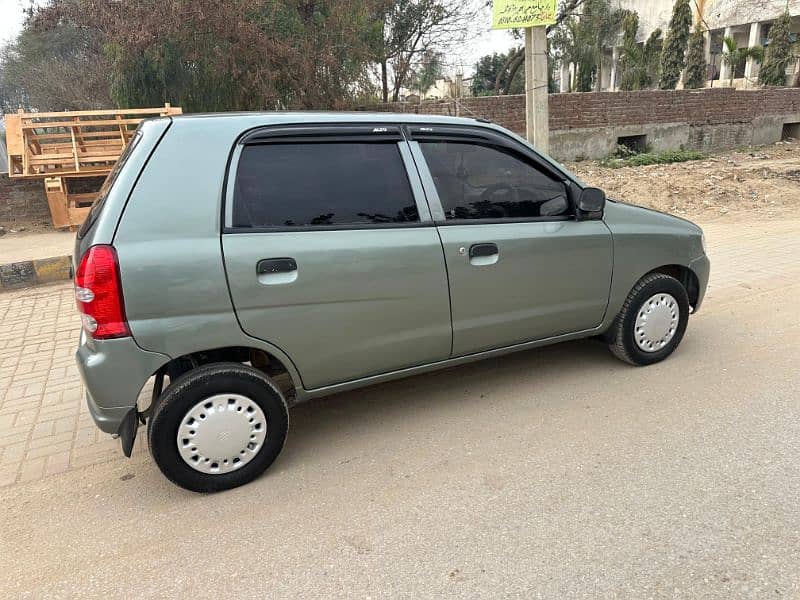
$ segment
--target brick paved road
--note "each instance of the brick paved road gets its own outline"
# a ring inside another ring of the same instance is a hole
[[[79,324],[70,285],[58,285],[0,294],[0,486],[33,480],[93,463],[119,459],[118,442],[98,430],[92,422],[83,399],[83,390],[73,356],[79,331]]]
[[[83,398],[83,391],[73,359],[79,328],[71,287],[66,284],[0,294],[0,486],[26,482],[96,463],[123,460],[118,442],[96,429],[89,416]],[[800,221],[773,221],[757,223],[713,223],[705,227],[712,264],[712,280],[704,311],[715,310],[714,298],[737,290],[749,294],[776,287],[800,277]],[[143,452],[143,436],[139,436],[134,452]]]

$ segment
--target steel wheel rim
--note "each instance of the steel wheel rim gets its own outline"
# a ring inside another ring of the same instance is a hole
[[[634,338],[637,345],[642,351],[650,353],[659,351],[668,345],[673,338],[677,330],[680,317],[680,308],[677,301],[672,295],[665,293],[660,293],[652,296],[642,304],[638,311],[634,327]]]
[[[195,470],[210,475],[224,474],[241,468],[250,462],[260,451],[266,439],[267,425],[264,413],[257,403],[245,396],[236,394],[216,394],[196,403],[186,414],[179,425],[176,440],[179,454],[185,463]]]

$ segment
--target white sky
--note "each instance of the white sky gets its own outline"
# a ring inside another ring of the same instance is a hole
[[[447,55],[445,73],[451,75],[459,71],[468,76],[472,74],[474,64],[481,56],[495,52],[503,52],[515,44],[509,32],[501,30],[495,31],[490,30],[490,16],[489,11],[485,11],[481,18],[485,23],[485,27],[481,27],[478,35],[460,48],[455,49]],[[15,37],[21,28],[23,17],[23,7],[28,4],[28,0],[0,0],[0,44],[10,41]]]
[[[515,41],[508,30],[491,30],[488,16],[486,27],[480,31],[479,35],[461,50],[457,50],[447,55],[446,60],[447,65],[445,70],[446,74],[455,74],[459,69],[467,76],[472,75],[474,64],[483,56],[495,52],[502,53],[514,46],[522,45],[522,41]]]
[[[14,38],[21,28],[23,17],[23,0],[0,0],[0,43],[4,43]]]

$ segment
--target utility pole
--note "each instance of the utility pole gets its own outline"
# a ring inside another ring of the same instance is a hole
[[[526,102],[526,139],[535,146],[541,153],[549,154],[549,116],[547,52],[547,44],[546,25],[525,28],[525,80]]]
[[[557,0],[492,0],[492,29],[524,28],[525,34],[525,49],[524,53],[526,134],[528,141],[544,154],[549,154],[548,56],[547,51],[547,26],[556,23]]]

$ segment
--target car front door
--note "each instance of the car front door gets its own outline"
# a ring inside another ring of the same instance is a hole
[[[453,327],[453,357],[595,328],[602,322],[608,302],[613,262],[611,233],[601,219],[577,219],[574,198],[579,187],[523,144],[486,128],[411,126],[412,148],[442,241],[449,278]]]
[[[451,324],[446,271],[439,237],[431,218],[407,144],[398,126],[367,125],[268,129],[246,136],[234,151],[226,199],[222,244],[232,300],[244,332],[280,347],[295,364],[307,390],[447,358],[451,348]]]

